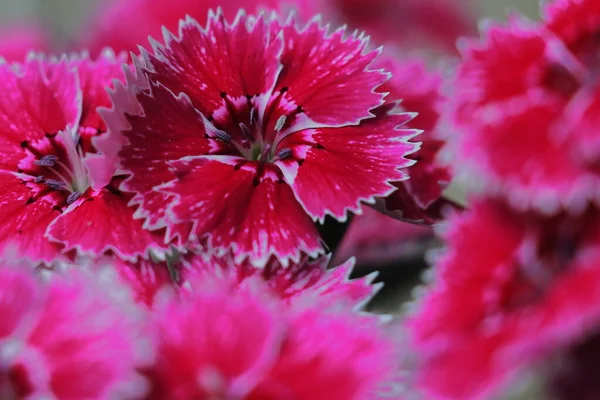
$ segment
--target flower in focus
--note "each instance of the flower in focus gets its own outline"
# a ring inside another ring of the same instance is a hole
[[[44,284],[31,268],[3,266],[0,270],[0,308],[2,315],[0,326],[0,394],[2,398],[45,398],[78,399],[138,398],[147,390],[143,379],[135,370],[149,361],[143,356],[148,350],[144,345],[134,309],[108,296],[103,286],[90,277],[79,273],[53,276],[50,282]]]
[[[465,42],[463,49],[463,61],[457,76],[453,117],[458,132],[449,139],[453,143],[455,163],[466,183],[508,197],[512,204],[521,208],[533,207],[548,212],[557,212],[563,205],[572,210],[583,210],[588,200],[597,198],[599,185],[597,164],[598,146],[596,131],[597,108],[600,103],[597,81],[598,63],[596,55],[599,49],[595,34],[600,26],[600,9],[596,1],[558,1],[548,6],[545,20],[538,25],[515,16],[511,17],[506,27],[491,25],[483,42]]]
[[[188,15],[199,21],[205,21],[210,9],[222,8],[226,18],[234,18],[240,9],[244,9],[249,12],[254,12],[264,7],[278,9],[283,2],[279,0],[243,0],[229,1],[207,0],[114,0],[107,8],[103,3],[100,11],[92,16],[92,28],[86,27],[87,36],[81,46],[90,49],[91,54],[99,54],[104,48],[109,47],[118,52],[123,51],[138,51],[138,45],[147,46],[149,36],[156,39],[161,38],[163,26],[171,32],[176,32],[181,19]],[[129,17],[133,15],[137,17],[133,20]],[[125,19],[129,23],[122,23]]]
[[[155,314],[158,339],[156,364],[146,372],[153,384],[153,391],[149,399],[231,398],[248,399],[359,399],[376,398],[379,389],[394,378],[397,359],[392,341],[383,334],[377,318],[348,312],[336,311],[315,307],[318,303],[295,306],[272,295],[261,279],[254,279],[251,285],[231,285],[228,279],[202,279],[192,282],[187,291],[178,296],[171,292],[161,299]]]
[[[378,52],[365,52],[366,39],[354,35],[344,39],[344,29],[329,33],[314,20],[300,30],[291,18],[285,22],[240,14],[233,24],[226,23],[220,14],[212,14],[206,31],[190,19],[181,26],[179,38],[169,37],[165,46],[156,44],[154,56],[142,51],[144,60],[136,66],[137,75],[128,80],[128,86],[117,86],[113,98],[116,106],[105,116],[113,142],[123,144],[121,149],[109,148],[104,152],[109,158],[118,152],[119,164],[131,175],[120,187],[135,194],[133,202],[139,204],[138,215],[146,217],[145,226],[152,229],[192,223],[190,239],[198,239],[201,245],[221,255],[232,249],[236,263],[248,258],[253,265],[264,265],[272,255],[285,265],[290,261],[298,261],[302,253],[314,256],[324,251],[313,220],[323,222],[327,214],[342,222],[352,213],[361,213],[363,202],[370,203],[377,196],[386,196],[394,190],[391,182],[407,179],[402,169],[414,162],[403,157],[418,147],[406,141],[416,132],[398,127],[411,119],[412,114],[387,112],[374,115],[369,111],[383,104],[383,95],[374,90],[388,78],[385,72],[369,69]],[[128,104],[127,113],[117,104]]]
[[[415,314],[409,322],[419,354],[423,356],[421,383],[431,396],[450,398],[487,398],[522,367],[536,362],[585,338],[600,322],[599,252],[600,238],[600,217],[598,210],[590,209],[582,215],[574,216],[564,213],[549,217],[532,212],[516,212],[499,200],[481,200],[473,203],[469,211],[450,219],[444,233],[448,249],[436,262],[436,279],[420,300]]]
[[[50,263],[63,253],[73,250],[83,254],[98,255],[111,251],[126,259],[133,260],[153,248],[162,249],[162,237],[143,231],[141,221],[133,221],[133,209],[126,207],[130,197],[116,189],[123,178],[115,174],[116,166],[97,153],[93,140],[106,133],[106,126],[96,111],[96,107],[108,105],[109,99],[104,87],[114,79],[123,79],[122,67],[123,61],[111,54],[105,54],[95,62],[82,55],[53,61],[34,57],[22,64],[0,64],[0,86],[5,95],[0,102],[0,155],[0,176],[2,215],[0,226],[0,248],[4,250],[10,247],[21,257],[27,257],[34,261]]]

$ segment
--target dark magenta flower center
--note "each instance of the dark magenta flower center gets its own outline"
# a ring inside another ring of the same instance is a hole
[[[286,159],[293,155],[292,150],[281,146],[281,141],[291,133],[288,129],[298,114],[303,113],[302,106],[291,106],[285,98],[285,94],[289,89],[284,87],[266,99],[259,95],[247,95],[243,101],[233,99],[226,93],[220,93],[226,107],[220,118],[213,115],[208,118],[217,129],[211,135],[212,139],[224,143],[232,155],[237,155],[249,161],[256,161],[260,163],[271,163],[279,159]],[[261,100],[266,106],[260,107]]]
[[[27,154],[25,158],[20,162],[18,172],[33,177],[33,182],[55,191],[65,192],[67,205],[78,199],[90,186],[87,169],[83,162],[84,152],[80,144],[82,138],[78,135],[72,135],[69,131],[52,134],[47,134],[45,139],[37,142],[24,141],[20,144]]]

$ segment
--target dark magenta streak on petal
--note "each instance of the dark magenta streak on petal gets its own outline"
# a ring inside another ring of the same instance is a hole
[[[388,182],[402,180],[406,175],[397,168],[408,166],[412,162],[402,157],[415,150],[415,144],[400,141],[412,135],[412,131],[396,130],[397,126],[406,121],[406,115],[385,115],[381,117],[366,120],[359,126],[310,130],[295,133],[287,137],[281,144],[281,148],[290,148],[295,152],[295,157],[303,159],[295,174],[290,168],[282,167],[297,197],[311,216],[315,219],[322,219],[327,213],[339,220],[344,219],[348,210],[356,211],[360,208],[358,204],[360,200],[388,194],[393,190]]]
[[[78,93],[78,87],[75,73],[64,64],[46,65],[36,59],[19,66],[22,70],[20,74],[15,73],[11,64],[0,65],[0,90],[3,94],[0,98],[0,169],[16,172],[18,163],[28,154],[21,144],[25,142],[34,144],[39,141],[45,139],[45,133],[53,134],[64,129],[69,124],[73,125],[77,122],[79,106],[77,99]],[[47,79],[46,72],[52,76]]]
[[[61,243],[68,250],[76,249],[82,253],[98,256],[102,255],[109,250],[113,250],[122,258],[132,260],[139,256],[147,256],[147,250],[151,248],[164,248],[163,244],[164,232],[152,232],[142,229],[143,220],[133,219],[134,208],[126,206],[130,198],[114,189],[105,188],[100,191],[87,201],[82,201],[75,207],[57,218],[48,229],[48,234],[51,240]]]
[[[382,104],[383,98],[382,94],[373,92],[377,87],[387,80],[387,74],[376,71],[369,71],[369,65],[377,57],[378,51],[372,51],[364,54],[366,41],[355,35],[344,40],[344,30],[338,30],[326,37],[327,29],[320,27],[318,22],[312,21],[301,33],[293,20],[282,27],[277,27],[277,22],[272,22],[272,28],[275,32],[283,30],[285,47],[281,59],[283,69],[278,78],[276,90],[287,88],[283,101],[274,105],[277,110],[271,111],[272,117],[270,122],[274,123],[280,115],[289,114],[290,104],[301,107],[307,118],[321,125],[339,126],[358,123],[361,119],[371,116],[369,110]]]
[[[150,79],[161,83],[177,94],[183,92],[189,95],[195,107],[208,116],[224,104],[222,97],[222,92],[235,99],[255,95],[268,93],[275,83],[280,64],[278,58],[282,45],[281,40],[269,37],[267,24],[262,17],[252,23],[246,18],[242,18],[233,26],[225,23],[221,16],[209,19],[209,29],[204,33],[196,23],[188,22],[181,29],[183,41],[170,41],[166,47],[157,49],[155,56],[150,57],[150,62],[153,72],[149,72]]]
[[[154,187],[172,180],[174,176],[169,170],[168,162],[188,156],[196,156],[208,154],[211,150],[211,142],[205,137],[206,133],[205,121],[185,97],[177,98],[161,85],[153,85],[152,94],[142,93],[138,94],[138,100],[144,112],[144,116],[128,116],[131,129],[122,133],[129,142],[119,153],[123,167],[134,176],[124,184],[127,190],[143,193],[149,191]]]
[[[37,197],[35,191],[11,173],[0,171],[0,257],[4,257],[10,254],[29,258],[34,261],[41,261],[50,262],[60,257],[60,247],[50,242],[45,236],[47,228],[60,214],[60,210],[56,208],[56,203],[51,196]]]
[[[211,245],[217,248],[224,249],[234,246],[234,252],[237,259],[249,256],[251,262],[257,265],[264,264],[272,254],[283,260],[295,257],[300,250],[312,253],[322,250],[316,228],[294,197],[291,188],[278,178],[275,166],[266,165],[261,176],[256,177],[257,163],[248,163],[236,169],[234,161],[226,163],[215,160],[200,160],[191,162],[187,173],[167,190],[178,195],[179,199],[172,208],[172,212],[178,221],[195,221],[194,233],[200,237],[209,235]]]

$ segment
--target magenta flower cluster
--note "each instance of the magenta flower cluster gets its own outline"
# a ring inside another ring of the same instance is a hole
[[[539,23],[513,13],[506,24],[484,23],[480,39],[455,39],[473,34],[474,9],[448,0],[323,0],[297,1],[119,0],[101,8],[69,46],[47,42],[43,30],[22,28],[0,37],[0,244],[0,399],[240,399],[255,400],[488,399],[509,393],[525,379],[547,398],[596,398],[600,390],[596,377],[600,304],[600,142],[595,133],[600,115],[600,3],[596,0],[557,0],[544,5]],[[356,255],[362,263],[399,258],[399,245],[424,233],[436,226],[445,248],[431,254],[431,267],[405,314],[392,316],[369,313],[364,308],[382,286],[370,275],[352,279],[355,260],[338,259]],[[447,196],[451,180],[470,193],[465,207]],[[438,68],[428,65],[428,57],[405,53],[415,47],[456,63],[443,61]],[[342,244],[327,235],[332,226],[347,228]]]

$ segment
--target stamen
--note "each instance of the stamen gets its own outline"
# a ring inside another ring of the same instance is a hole
[[[34,181],[36,183],[40,183],[44,181],[44,176],[42,175],[40,175],[36,177]]]
[[[292,154],[292,150],[289,148],[283,148],[285,149],[281,149],[277,154],[277,158],[281,160],[283,160],[289,158]]]
[[[66,200],[67,204],[71,204],[77,200],[81,197],[81,193],[78,191],[74,191],[68,196]]]
[[[247,125],[243,123],[239,123],[239,126],[242,132],[246,137],[249,141],[254,142],[255,140],[253,135],[252,134],[252,133]]]
[[[226,132],[221,130],[216,130],[214,133],[214,134],[216,138],[217,139],[227,143],[230,143],[232,139],[231,140],[231,136]]]
[[[46,155],[41,158],[41,159],[34,161],[35,166],[47,167],[51,167],[55,166],[55,163],[58,159],[58,157],[54,155]]]
[[[283,128],[286,122],[287,118],[285,115],[281,115],[276,122],[274,129],[276,132],[280,132]]]
[[[250,111],[250,115],[249,122],[250,126],[253,126],[254,124],[254,119],[256,110],[254,106]]]
[[[47,179],[45,182],[49,187],[55,190],[65,190],[67,189],[67,185],[64,182],[52,179]]]

